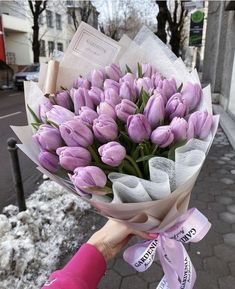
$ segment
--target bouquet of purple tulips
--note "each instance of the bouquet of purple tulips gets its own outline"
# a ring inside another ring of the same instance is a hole
[[[212,115],[212,108],[210,87],[202,88],[196,71],[189,72],[180,58],[179,59],[146,28],[142,28],[133,41],[124,36],[118,44],[82,22],[79,28],[59,64],[51,60],[47,67],[42,65],[38,84],[31,82],[25,82],[25,95],[31,126],[12,128],[22,142],[19,146],[38,166],[39,170],[64,187],[86,200],[103,215],[126,223],[136,229],[157,233],[155,240],[136,245],[128,249],[124,255],[125,260],[140,272],[146,270],[152,263],[155,257],[160,259],[165,275],[157,288],[168,289],[182,288],[192,289],[197,275],[182,243],[197,242],[204,237],[210,227],[208,219],[195,209],[187,210],[191,192],[217,130],[219,118]]]

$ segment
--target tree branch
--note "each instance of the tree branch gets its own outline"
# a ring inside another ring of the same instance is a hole
[[[39,10],[39,14],[41,14],[46,8],[47,4],[47,0],[44,0],[43,3],[43,5],[42,9]]]
[[[35,12],[33,8],[33,4],[31,0],[28,0],[29,6],[31,11],[34,16]]]

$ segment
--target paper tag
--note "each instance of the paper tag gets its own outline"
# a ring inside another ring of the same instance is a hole
[[[106,65],[110,64],[110,59],[115,60],[121,48],[121,46],[115,41],[109,38],[100,32],[99,32],[94,28],[90,26],[83,22],[82,22],[79,27],[71,43],[73,54],[81,56],[85,58],[102,66],[106,66]]]

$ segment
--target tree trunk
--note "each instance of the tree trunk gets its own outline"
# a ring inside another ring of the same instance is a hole
[[[171,27],[171,35],[170,42],[169,42],[171,46],[171,49],[178,58],[180,55],[180,47],[181,35],[179,31],[177,26],[173,26],[175,27]]]
[[[158,29],[156,33],[155,33],[165,44],[167,41],[166,27],[167,17],[167,9],[168,11],[167,5],[167,1],[156,1],[156,4],[157,2],[159,8],[159,12],[157,16],[158,25]]]
[[[32,28],[33,30],[33,41],[32,46],[34,58],[34,63],[39,63],[40,49],[39,33],[38,16],[36,17],[34,17],[34,24]]]

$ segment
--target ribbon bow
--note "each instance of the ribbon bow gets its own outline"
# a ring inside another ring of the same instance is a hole
[[[142,242],[136,244],[126,249],[123,256],[125,261],[133,267],[139,272],[143,272],[151,266],[155,258],[158,256],[165,274],[156,289],[192,289],[196,279],[196,273],[192,263],[183,245],[185,243],[194,242],[199,242],[207,233],[210,229],[211,225],[207,218],[200,212],[196,208],[192,208],[177,219],[175,225],[164,231],[158,231],[154,240]]]

